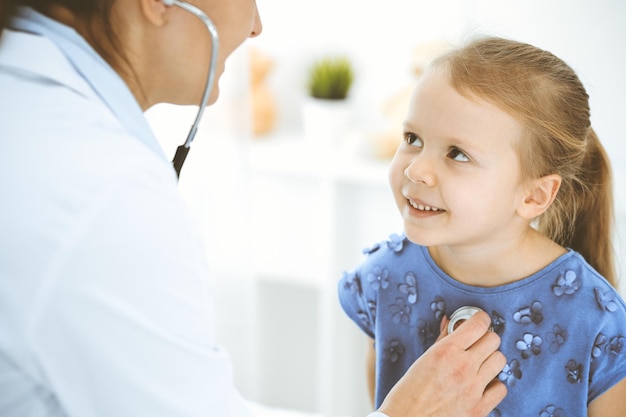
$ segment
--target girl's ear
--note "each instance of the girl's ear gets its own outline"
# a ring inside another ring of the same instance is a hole
[[[163,25],[166,21],[165,16],[168,6],[161,0],[140,0],[141,10],[145,18],[150,22],[155,25],[159,26]]]
[[[518,214],[522,217],[531,220],[541,215],[548,209],[555,199],[562,180],[560,176],[556,174],[552,174],[531,181],[522,204],[518,209]]]

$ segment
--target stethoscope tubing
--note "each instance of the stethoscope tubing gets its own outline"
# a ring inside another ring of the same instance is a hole
[[[198,8],[186,2],[178,0],[173,0],[172,4],[182,8],[198,17],[204,24],[207,28],[211,38],[211,55],[207,77],[204,90],[194,122],[191,127],[184,143],[177,148],[176,153],[172,162],[176,171],[177,177],[180,177],[180,173],[192,142],[194,140],[198,127],[212,91],[217,69],[217,64],[219,45],[219,39],[216,27],[208,15]]]

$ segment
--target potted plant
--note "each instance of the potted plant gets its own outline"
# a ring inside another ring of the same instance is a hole
[[[325,57],[313,63],[309,70],[307,81],[307,96],[303,103],[302,112],[304,132],[306,138],[316,142],[335,143],[346,133],[349,127],[351,112],[348,96],[354,80],[354,72],[352,62],[347,57]]]
[[[314,63],[311,67],[307,84],[309,96],[317,99],[334,100],[346,100],[354,79],[354,74],[351,62],[345,57],[337,58],[324,58]]]

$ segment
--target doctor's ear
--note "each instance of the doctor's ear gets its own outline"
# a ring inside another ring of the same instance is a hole
[[[141,10],[145,18],[150,22],[155,25],[159,26],[163,25],[166,21],[165,16],[167,10],[174,4],[174,0],[140,0]]]
[[[562,178],[556,174],[552,174],[536,179],[530,181],[523,201],[521,205],[518,209],[518,213],[521,217],[531,220],[541,215],[548,209],[555,199],[561,184]]]

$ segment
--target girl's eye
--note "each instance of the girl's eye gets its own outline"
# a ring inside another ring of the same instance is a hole
[[[404,135],[404,141],[409,145],[422,148],[420,147],[424,146],[422,141],[418,136],[413,133],[409,132],[405,132]]]
[[[457,148],[451,148],[448,154],[448,157],[456,161],[463,162],[469,162],[470,158],[462,151]]]

